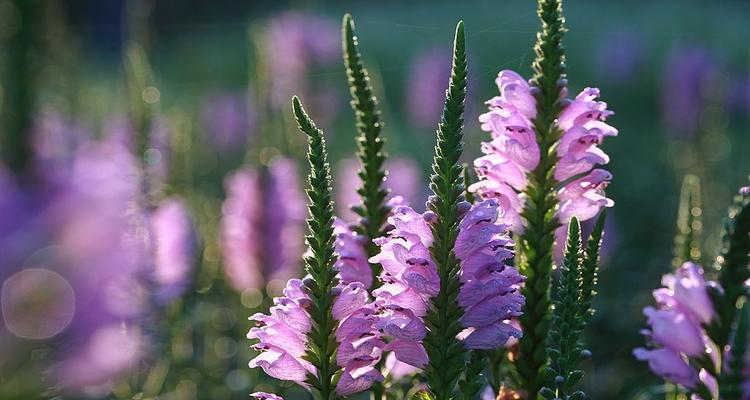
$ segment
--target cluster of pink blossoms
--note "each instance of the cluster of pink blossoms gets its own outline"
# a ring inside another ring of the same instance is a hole
[[[673,274],[665,275],[662,280],[663,287],[653,292],[658,308],[646,307],[643,312],[647,316],[650,329],[643,332],[656,347],[652,349],[639,348],[634,350],[634,355],[640,360],[647,361],[654,373],[671,382],[694,388],[701,382],[712,391],[718,390],[716,380],[705,370],[696,371],[688,361],[692,358],[711,358],[716,362],[717,348],[708,338],[703,327],[711,322],[716,314],[707,290],[708,286],[717,284],[705,281],[701,266],[688,261]]]
[[[537,168],[540,158],[540,150],[532,120],[536,117],[535,88],[514,71],[505,70],[500,72],[496,80],[501,94],[488,101],[489,111],[479,117],[482,129],[491,133],[492,140],[482,144],[483,156],[475,160],[474,166],[481,180],[469,188],[484,198],[496,198],[506,212],[502,220],[511,226],[512,231],[519,233],[523,230],[520,214],[523,206],[523,198],[518,195],[528,186],[527,174]],[[600,90],[593,88],[586,88],[572,100],[567,101],[555,125],[563,132],[556,149],[559,160],[554,171],[555,180],[566,183],[558,193],[559,204],[558,217],[562,223],[567,223],[574,215],[583,221],[594,217],[602,207],[611,207],[615,203],[602,192],[613,177],[610,173],[594,166],[609,163],[609,157],[598,147],[604,137],[617,135],[617,130],[604,122],[612,113],[604,102],[596,101]]]
[[[388,222],[392,227],[387,236],[375,240],[382,251],[368,261],[382,264],[381,286],[372,292],[375,299],[371,301],[366,288],[372,278],[361,237],[340,221],[336,222],[336,250],[339,257],[335,265],[341,283],[334,290],[335,300],[331,314],[339,322],[335,334],[339,345],[336,357],[337,364],[344,370],[336,388],[338,394],[344,396],[365,390],[385,377],[375,367],[384,352],[390,352],[387,364],[392,373],[407,373],[427,365],[428,357],[422,342],[427,332],[423,319],[427,313],[431,300],[440,290],[440,280],[429,250],[433,237],[429,224],[435,219],[432,213],[419,214],[407,205],[399,205],[398,198],[391,202],[392,210]],[[460,337],[466,347],[472,349],[491,349],[505,346],[511,338],[520,338],[521,332],[511,324],[511,320],[520,315],[524,300],[518,289],[523,279],[516,269],[505,263],[513,254],[509,247],[513,243],[507,235],[507,225],[498,223],[503,211],[498,202],[491,198],[468,209],[460,223],[455,252],[461,263],[461,279],[463,286],[459,295],[459,304],[466,310],[461,322],[465,328]],[[267,374],[278,379],[294,381],[304,386],[307,372],[315,374],[315,369],[304,357],[311,320],[306,308],[310,302],[302,280],[289,280],[283,296],[275,299],[269,315],[257,314],[250,318],[258,324],[248,333],[248,338],[259,340],[254,346],[261,354],[250,362],[250,367],[262,367]],[[256,392],[255,397],[262,399],[278,399],[276,395]]]
[[[258,324],[248,332],[248,339],[257,339],[258,343],[252,346],[261,353],[248,364],[252,368],[261,367],[267,374],[277,379],[294,381],[304,387],[307,373],[316,374],[316,369],[310,362],[304,359],[307,343],[307,337],[313,323],[306,309],[310,301],[302,280],[291,279],[284,290],[283,296],[274,299],[274,305],[270,310],[270,315],[259,313],[249,318]],[[384,345],[369,318],[375,313],[367,291],[361,281],[335,287],[336,298],[332,310],[332,315],[339,323],[336,335],[339,346],[336,356],[336,363],[344,369],[336,387],[336,392],[342,397],[368,389],[377,380],[382,380],[383,376],[374,366],[379,361]]]

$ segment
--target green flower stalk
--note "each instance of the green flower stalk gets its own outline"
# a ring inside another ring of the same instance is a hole
[[[702,253],[700,244],[702,228],[701,188],[699,178],[694,175],[686,175],[683,180],[680,195],[680,200],[678,209],[677,228],[677,233],[675,237],[675,246],[673,262],[673,267],[678,268],[685,262],[689,261],[696,262],[700,262]]]
[[[357,136],[357,157],[361,164],[358,174],[361,180],[361,186],[357,191],[362,203],[352,208],[362,218],[356,230],[367,239],[366,251],[368,258],[378,254],[378,248],[371,240],[384,235],[384,227],[388,213],[385,202],[388,192],[383,186],[386,175],[383,167],[386,157],[383,148],[385,141],[380,135],[383,126],[376,96],[374,96],[369,74],[362,61],[355,32],[354,20],[350,14],[345,14],[342,24],[342,48],[348,84],[352,99],[351,106],[355,113]],[[380,274],[381,268],[379,264],[370,263],[374,278]],[[378,280],[373,279],[373,285],[378,286]]]
[[[483,386],[487,383],[484,374],[484,370],[487,363],[484,351],[478,350],[471,350],[468,357],[468,361],[465,368],[464,375],[459,382],[459,387],[462,400],[474,400],[478,395]]]
[[[714,293],[713,299],[718,315],[718,321],[710,327],[709,334],[719,348],[724,348],[729,342],[732,325],[736,319],[737,310],[736,305],[741,296],[748,296],[747,287],[744,282],[750,279],[750,232],[750,192],[744,191],[735,197],[734,202],[729,209],[728,216],[724,231],[723,246],[716,260],[715,267],[718,272],[718,282],[724,293],[719,296]]]
[[[462,168],[462,175],[464,183],[465,189],[464,194],[465,198],[469,203],[474,204],[476,200],[474,193],[470,192],[468,189],[474,181],[471,175],[471,169],[467,163],[463,163]]]
[[[561,111],[562,81],[565,77],[565,58],[561,41],[565,31],[561,0],[540,0],[538,7],[538,14],[542,23],[542,30],[537,36],[537,42],[535,46],[536,58],[532,65],[534,73],[531,84],[539,89],[535,94],[537,109],[533,124],[540,150],[539,164],[527,176],[529,183],[525,191],[526,201],[522,215],[525,220],[525,234],[519,238],[517,255],[520,272],[528,278],[523,290],[526,301],[526,306],[520,320],[524,336],[520,341],[519,356],[516,367],[521,379],[520,385],[532,399],[543,383],[542,371],[547,362],[545,348],[551,315],[550,293],[554,231],[560,225],[555,214],[557,202],[553,170],[558,158],[555,145],[563,132],[554,124]]]
[[[604,227],[607,213],[604,209],[599,216],[595,224],[592,232],[588,239],[585,250],[584,257],[582,261],[581,284],[579,306],[579,310],[578,314],[583,318],[585,324],[594,313],[592,305],[593,299],[596,294],[596,287],[598,283],[598,275],[600,259],[600,253],[604,232]]]
[[[41,2],[32,0],[11,1],[6,5],[17,18],[18,27],[8,39],[5,49],[10,56],[4,60],[5,74],[2,84],[3,137],[0,137],[0,154],[4,162],[11,170],[19,173],[26,172],[29,163],[33,157],[29,131],[32,120],[35,101],[33,81],[38,70],[34,62],[34,52],[37,39],[37,33],[34,28],[39,19],[39,12],[43,7]]]
[[[581,342],[581,334],[591,314],[591,302],[595,293],[599,250],[603,233],[604,213],[598,219],[586,248],[586,253],[583,252],[580,225],[577,219],[573,218],[569,225],[566,247],[560,279],[556,285],[553,316],[549,336],[549,346],[547,350],[550,360],[550,365],[546,372],[548,380],[547,385],[539,391],[546,399],[585,399],[583,391],[571,389],[579,382],[583,375],[583,371],[579,369],[580,362],[591,356],[590,352],[584,348]]]
[[[308,373],[306,381],[317,393],[321,400],[335,399],[336,375],[339,369],[334,358],[337,346],[334,335],[336,323],[332,315],[333,298],[332,290],[336,284],[336,272],[333,267],[335,261],[334,252],[333,203],[331,195],[331,177],[323,131],[317,128],[302,106],[296,95],[293,99],[293,111],[300,130],[308,136],[308,159],[310,164],[309,187],[306,191],[309,198],[309,216],[308,221],[309,233],[306,238],[311,254],[305,258],[305,270],[310,276],[307,287],[311,303],[308,311],[312,322],[312,328],[308,335],[306,359],[316,367],[317,371],[315,375]]]
[[[467,73],[467,65],[463,22],[459,22],[456,28],[451,75],[441,120],[437,130],[437,140],[430,181],[430,189],[435,193],[428,205],[436,217],[436,223],[431,225],[434,240],[430,249],[440,280],[440,291],[432,300],[432,306],[425,319],[428,330],[424,343],[430,361],[424,370],[429,387],[437,400],[447,400],[451,398],[464,365],[465,350],[455,336],[462,330],[459,320],[463,313],[457,299],[460,287],[458,276],[459,270],[459,263],[454,254],[454,247],[458,232],[459,212],[459,203],[463,201],[463,185],[462,168],[458,161],[463,151],[462,137],[464,104],[466,95]]]
[[[732,335],[731,346],[727,356],[725,371],[722,374],[719,379],[719,397],[723,400],[740,400],[744,394],[743,386],[745,379],[746,357],[748,353],[748,334],[750,330],[750,307],[744,297],[739,303],[737,309],[737,320],[734,325]]]

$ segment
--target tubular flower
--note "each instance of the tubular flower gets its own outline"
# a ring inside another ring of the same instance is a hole
[[[253,289],[258,290],[269,284],[282,283],[297,274],[303,249],[302,236],[305,212],[303,195],[298,181],[296,167],[293,161],[281,157],[273,160],[265,170],[246,168],[237,171],[229,176],[225,184],[227,196],[222,207],[221,234],[221,245],[226,272],[231,285],[238,291]],[[274,206],[266,207],[267,203]]]
[[[502,215],[502,210],[493,198],[474,205],[463,218],[459,226],[459,233],[456,240],[455,254],[461,263],[461,278],[462,285],[459,295],[459,304],[466,311],[460,321],[466,329],[462,334],[464,344],[469,349],[494,349],[504,346],[511,337],[521,338],[521,331],[510,324],[511,319],[520,316],[525,298],[519,293],[521,283],[525,280],[515,268],[505,263],[513,254],[509,247],[514,244],[507,234],[508,226],[496,222]]]
[[[485,199],[493,198],[498,200],[505,211],[500,222],[509,225],[512,231],[519,233],[523,230],[520,215],[523,205],[523,199],[519,194],[528,186],[527,175],[537,167],[540,159],[540,150],[532,120],[536,117],[535,88],[514,71],[505,70],[500,72],[496,80],[501,94],[488,101],[489,111],[479,116],[482,130],[490,132],[492,141],[483,143],[482,150],[485,155],[475,160],[474,165],[480,180],[468,189]],[[594,217],[602,207],[611,207],[614,203],[603,194],[603,190],[611,179],[611,175],[604,170],[592,170],[595,166],[609,163],[609,157],[598,147],[604,137],[617,135],[617,130],[604,122],[613,112],[607,109],[606,103],[595,100],[599,95],[599,89],[587,88],[573,99],[567,101],[556,123],[557,128],[563,131],[556,148],[558,160],[553,177],[561,183],[573,179],[559,191],[560,206],[558,217],[565,224],[574,216],[583,221]]]
[[[316,374],[315,366],[304,359],[307,343],[307,336],[311,329],[312,322],[307,309],[310,303],[310,299],[304,288],[303,280],[290,279],[281,297],[276,297],[268,315],[258,313],[249,318],[257,323],[246,336],[259,341],[252,347],[261,353],[248,364],[252,368],[260,367],[269,375],[277,379],[294,381],[306,388],[305,380],[307,373]],[[336,299],[332,309],[332,315],[339,323],[336,335],[339,346],[336,356],[337,364],[344,370],[336,388],[338,395],[346,396],[368,389],[374,381],[382,380],[383,376],[374,367],[380,358],[384,344],[373,327],[374,317],[374,309],[364,286],[361,282],[355,282],[335,288]]]
[[[335,248],[338,258],[334,266],[338,272],[341,283],[345,285],[354,282],[360,282],[366,287],[371,287],[372,283],[372,273],[367,258],[365,249],[366,239],[365,237],[357,233],[348,225],[337,217],[334,222],[334,232],[336,235]]]
[[[270,309],[270,315],[258,313],[249,318],[256,322],[256,326],[251,328],[247,336],[250,339],[257,339],[258,343],[253,345],[254,349],[260,351],[260,355],[250,361],[249,366],[253,368],[260,367],[269,375],[277,379],[294,381],[303,386],[307,373],[315,373],[315,367],[304,358],[307,342],[307,335],[310,331],[312,322],[306,308],[309,304],[310,300],[303,288],[303,282],[298,279],[290,279],[283,291],[283,296],[273,299],[274,304]]]
[[[420,368],[427,364],[427,354],[422,342],[427,332],[422,319],[427,312],[430,300],[439,290],[439,278],[436,267],[429,251],[433,238],[425,217],[407,206],[401,205],[394,208],[387,222],[394,227],[386,237],[375,239],[376,244],[380,246],[380,253],[369,259],[370,263],[380,263],[384,269],[379,278],[384,284],[373,292],[375,312],[374,326],[383,336],[391,339],[384,349],[390,351],[398,361]]]
[[[651,350],[639,348],[633,352],[638,360],[647,361],[653,372],[667,380],[693,388],[701,382],[710,388],[713,383],[708,381],[709,375],[693,369],[687,361],[691,358],[708,358],[717,351],[710,349],[714,346],[708,339],[703,327],[714,319],[716,314],[707,290],[708,286],[714,284],[705,280],[701,266],[691,262],[686,262],[673,274],[665,275],[662,280],[663,288],[655,290],[653,294],[658,308],[646,307],[643,313],[647,316],[650,329],[644,332],[657,347]]]
[[[197,243],[197,236],[191,215],[180,198],[170,198],[163,201],[151,215],[150,220],[151,228],[155,250],[155,280],[159,287],[157,297],[162,301],[166,302],[182,295],[187,289],[191,282]]]

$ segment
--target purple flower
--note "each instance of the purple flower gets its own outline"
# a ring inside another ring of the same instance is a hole
[[[223,151],[231,151],[244,148],[250,135],[254,129],[255,116],[251,107],[248,94],[244,91],[228,92],[215,93],[208,96],[203,103],[200,114],[202,127],[207,136],[215,147]]]
[[[268,101],[275,110],[286,110],[290,98],[295,94],[308,99],[310,104],[318,104],[329,107],[327,110],[314,110],[313,114],[323,119],[319,121],[324,127],[331,120],[336,111],[330,107],[337,104],[335,93],[323,88],[313,91],[309,87],[311,83],[307,76],[314,65],[322,65],[338,62],[340,55],[339,25],[335,22],[317,15],[295,11],[289,11],[276,16],[268,21],[264,37],[262,60],[268,63],[266,67],[268,72],[270,99],[261,99],[261,101]],[[309,98],[320,97],[317,101]]]
[[[316,368],[304,358],[308,337],[312,324],[307,308],[310,302],[302,281],[297,279],[293,279],[288,282],[283,297],[275,298],[269,315],[257,314],[250,318],[258,324],[248,332],[248,338],[259,340],[253,347],[261,353],[248,364],[252,368],[260,367],[269,375],[277,379],[294,381],[306,388],[305,378],[308,373],[316,374]],[[383,377],[374,367],[379,360],[385,345],[373,325],[374,313],[367,291],[361,283],[355,282],[338,288],[331,315],[339,322],[336,336],[339,346],[336,356],[336,362],[343,370],[336,388],[337,393],[343,397],[368,389],[375,381],[382,381]]]
[[[696,386],[698,382],[698,373],[691,367],[686,362],[679,354],[669,349],[664,348],[652,350],[647,350],[643,348],[636,348],[633,353],[638,360],[647,361],[652,371],[667,380],[688,387],[692,388]]]
[[[700,358],[715,359],[717,350],[706,334],[703,325],[708,323],[716,316],[706,288],[710,285],[704,280],[702,267],[694,263],[686,262],[673,274],[665,275],[662,280],[664,287],[653,292],[658,308],[646,307],[643,312],[648,318],[649,329],[643,332],[657,348],[652,350],[638,348],[633,353],[639,360],[648,361],[653,372],[667,380],[690,387],[695,387],[699,380],[711,389],[717,385],[705,372],[694,370],[687,361],[692,358]]]
[[[238,170],[228,177],[225,184],[227,197],[222,207],[221,234],[221,244],[226,273],[232,286],[239,291],[251,289],[258,290],[270,284],[269,290],[282,285],[288,279],[297,275],[303,248],[302,238],[305,212],[305,203],[298,179],[297,169],[293,161],[280,157],[273,160],[266,169],[255,169],[248,167]]]
[[[436,266],[432,260],[429,248],[432,242],[432,233],[424,217],[406,205],[394,208],[387,222],[394,227],[386,237],[375,239],[375,243],[380,247],[380,253],[369,259],[373,263],[381,263],[383,271],[379,278],[384,284],[373,292],[377,314],[374,326],[391,340],[388,347],[397,360],[418,368],[424,367],[427,362],[426,352],[421,342],[427,333],[422,319],[427,312],[430,299],[438,293],[440,284]]]
[[[616,34],[607,36],[599,43],[596,56],[596,70],[600,76],[600,80],[612,82],[613,84],[624,85],[629,83],[636,77],[644,59],[644,51],[643,44],[637,35],[629,33],[618,33]]]
[[[420,128],[434,127],[439,121],[445,96],[445,91],[444,87],[450,76],[450,54],[441,50],[431,49],[417,55],[411,64],[406,94],[408,115],[414,125]]]
[[[560,203],[558,215],[561,222],[567,223],[574,215],[584,221],[592,218],[596,216],[603,207],[611,207],[615,204],[611,199],[607,198],[604,191],[611,180],[612,176],[608,171],[600,169],[594,169],[586,176],[575,180],[564,186],[558,193],[558,199]]]
[[[66,171],[61,171],[54,183],[39,182],[37,186],[16,186],[11,179],[0,179],[0,214],[4,216],[23,215],[23,224],[17,225],[12,218],[0,220],[0,250],[4,255],[0,260],[0,277],[4,282],[2,286],[2,309],[6,327],[14,336],[42,340],[55,349],[49,369],[51,378],[63,391],[75,393],[88,391],[93,385],[106,394],[110,383],[127,373],[143,356],[146,342],[141,331],[149,296],[144,279],[148,272],[148,230],[144,212],[140,210],[138,164],[124,146],[113,142],[93,142],[82,145],[71,159],[71,167]],[[29,303],[39,307],[28,308]]]
[[[677,46],[670,51],[664,68],[662,94],[662,115],[664,124],[674,136],[688,138],[692,137],[697,133],[700,115],[705,103],[705,94],[708,88],[716,78],[718,71],[718,66],[714,56],[705,49],[699,47]]]
[[[307,373],[315,373],[315,367],[303,358],[306,350],[307,334],[311,328],[311,320],[304,306],[311,300],[303,291],[303,284],[301,280],[293,279],[288,282],[284,292],[284,297],[274,298],[274,306],[271,307],[269,315],[257,314],[250,317],[257,325],[249,330],[247,338],[259,340],[252,347],[261,353],[249,363],[250,368],[260,367],[269,375],[277,379],[294,381],[300,384],[304,384]]]
[[[373,282],[372,271],[368,262],[368,258],[364,247],[366,243],[366,238],[353,231],[351,227],[347,225],[341,220],[336,218],[334,222],[334,232],[336,236],[335,249],[338,256],[335,266],[338,272],[342,284],[344,285],[355,282],[360,282],[367,288],[371,287]]]
[[[151,215],[150,221],[154,247],[155,281],[159,288],[156,296],[162,301],[167,302],[185,293],[192,280],[192,272],[196,256],[197,236],[191,215],[180,198],[170,198],[162,201]]]
[[[385,168],[388,172],[384,185],[390,192],[390,199],[400,195],[407,204],[423,204],[425,196],[421,189],[424,185],[421,171],[418,165],[412,160],[406,158],[392,157],[385,162]],[[336,181],[335,193],[338,214],[346,221],[356,221],[357,215],[350,209],[361,202],[357,190],[361,185],[358,173],[360,166],[358,161],[350,158],[342,160],[336,168]]]
[[[466,330],[462,334],[463,342],[468,349],[493,349],[505,346],[510,338],[520,338],[522,334],[520,330],[510,324],[511,319],[521,316],[525,298],[520,294],[520,286],[524,280],[515,268],[505,263],[514,255],[510,247],[513,243],[507,234],[508,226],[496,223],[502,211],[497,201],[490,199],[474,205],[463,218],[460,224],[454,252],[461,263],[461,277],[462,285],[459,295],[459,305],[465,309],[461,321]]]
[[[703,270],[699,265],[691,262],[686,262],[673,274],[667,274],[662,279],[662,284],[666,287],[654,291],[654,296],[660,306],[670,309],[676,309],[687,314],[692,320],[704,324],[708,324],[716,315],[713,305],[707,291],[707,284],[703,276]]]
[[[504,211],[500,219],[501,223],[509,225],[512,231],[520,233],[524,230],[520,216],[523,206],[523,198],[518,194],[525,190],[528,184],[527,175],[537,167],[540,157],[540,150],[532,120],[536,115],[535,88],[513,71],[504,70],[500,72],[496,81],[501,94],[488,101],[489,111],[479,116],[482,130],[490,132],[492,140],[482,144],[482,151],[485,155],[475,160],[474,166],[481,180],[468,188],[484,199],[496,199]],[[599,95],[598,89],[586,88],[573,99],[567,101],[556,123],[557,127],[563,132],[556,149],[559,160],[554,169],[554,179],[561,183],[581,175],[585,175],[566,184],[559,193],[560,207],[557,218],[565,224],[575,215],[582,221],[592,218],[603,207],[611,207],[614,203],[602,193],[611,178],[605,171],[593,169],[598,165],[609,163],[609,158],[598,146],[606,136],[617,136],[617,130],[604,122],[613,113],[607,109],[606,103],[595,100]]]
[[[59,177],[64,180],[68,175],[74,159],[75,150],[91,137],[90,132],[77,122],[66,119],[63,115],[50,107],[40,112],[33,124],[31,133],[34,150],[35,161],[40,172],[54,175],[47,177],[52,179]]]
[[[275,394],[264,392],[255,392],[250,394],[250,396],[258,400],[284,400],[282,397]]]

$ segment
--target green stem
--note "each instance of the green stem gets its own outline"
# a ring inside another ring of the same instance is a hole
[[[2,109],[5,128],[5,134],[0,143],[2,157],[9,168],[18,173],[27,172],[27,168],[33,156],[29,129],[32,122],[33,110],[35,104],[33,84],[38,69],[33,61],[34,57],[33,51],[36,39],[34,24],[38,23],[38,13],[42,6],[39,1],[27,0],[10,1],[8,7],[17,13],[19,25],[10,38],[7,45],[8,56],[6,62],[7,71],[3,81],[3,94]]]
[[[317,368],[317,375],[309,374],[306,381],[319,395],[320,400],[336,399],[335,380],[338,370],[334,357],[336,351],[335,328],[336,323],[331,314],[333,299],[331,292],[337,281],[336,272],[333,267],[335,261],[334,252],[333,203],[331,195],[331,177],[324,136],[304,110],[296,95],[293,99],[293,111],[300,130],[308,136],[308,159],[310,164],[309,187],[306,192],[309,198],[309,217],[307,221],[310,233],[305,238],[312,254],[305,258],[305,269],[311,278],[307,287],[311,302],[309,312],[313,325],[308,336],[308,348],[305,357]]]
[[[737,311],[736,304],[740,297],[747,296],[747,288],[744,282],[750,279],[750,238],[750,193],[737,195],[732,206],[730,207],[724,233],[723,246],[714,266],[718,271],[718,281],[720,286],[724,291],[723,295],[713,297],[714,303],[719,319],[709,327],[709,335],[720,349],[724,348],[729,342],[732,325],[736,318]]]
[[[565,31],[561,0],[539,0],[538,11],[543,30],[538,34],[535,48],[536,58],[532,65],[534,72],[532,83],[536,88],[537,115],[533,122],[540,150],[540,160],[537,168],[527,175],[529,183],[525,191],[526,201],[522,215],[525,221],[526,233],[518,239],[517,255],[520,272],[528,278],[522,291],[526,299],[524,314],[519,318],[524,335],[520,341],[518,362],[516,366],[521,380],[520,384],[529,398],[534,398],[544,381],[541,372],[548,361],[545,348],[551,315],[550,294],[554,232],[559,225],[555,212],[557,202],[553,169],[557,161],[556,144],[561,134],[555,123],[561,109],[561,90],[565,76],[564,57],[561,41]]]
[[[366,250],[368,258],[378,254],[380,248],[371,240],[384,235],[384,226],[389,212],[384,202],[389,192],[383,187],[386,174],[383,168],[386,156],[383,150],[385,140],[380,137],[383,124],[381,120],[377,99],[374,95],[368,72],[363,63],[358,47],[358,42],[355,32],[354,20],[350,14],[345,14],[342,24],[342,48],[349,89],[352,98],[351,105],[355,115],[358,136],[356,140],[358,149],[356,154],[362,168],[358,171],[362,186],[357,190],[362,203],[352,208],[361,218],[357,228],[358,233],[363,234],[367,240]],[[381,265],[370,263],[373,276],[373,287],[377,287]]]
[[[725,369],[719,378],[720,399],[725,400],[740,400],[744,394],[743,385],[745,378],[745,362],[748,349],[748,333],[750,326],[749,316],[750,308],[747,301],[743,298],[736,307],[737,311],[737,319],[734,324],[731,344]]]
[[[437,222],[431,226],[434,239],[430,250],[440,278],[440,292],[432,299],[432,306],[425,319],[428,330],[424,343],[430,361],[425,369],[428,385],[437,400],[447,400],[452,398],[454,389],[464,366],[464,348],[455,336],[462,330],[459,320],[463,313],[457,300],[460,284],[458,277],[460,266],[453,252],[458,231],[459,213],[458,207],[463,198],[464,189],[459,161],[463,147],[462,138],[464,102],[466,97],[467,67],[463,22],[458,22],[454,43],[452,70],[441,121],[437,130],[437,138],[430,182],[430,187],[435,196],[428,204],[429,208],[437,216]]]
[[[675,237],[675,245],[673,263],[673,268],[678,268],[686,261],[700,262],[701,255],[700,240],[702,228],[701,213],[702,215],[701,202],[701,191],[699,178],[694,175],[686,175],[683,180],[680,195],[680,200],[678,209],[677,226],[677,233]]]

